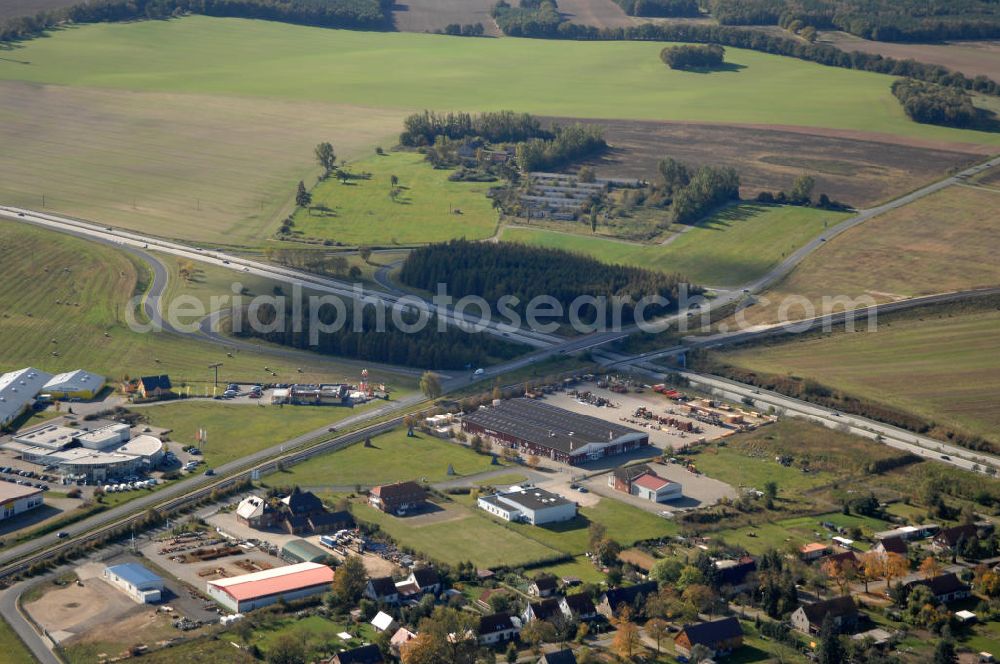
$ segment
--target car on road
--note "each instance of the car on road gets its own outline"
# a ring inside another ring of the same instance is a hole
[[[587,493],[590,491],[584,486],[580,486],[575,490],[581,493]]]
[[[215,469],[207,469],[204,473],[205,476],[209,476],[210,477],[215,475],[216,474],[214,470]]]
[[[57,539],[61,539],[69,537],[69,533],[66,531],[59,531],[57,534]]]
[[[480,368],[477,368],[473,373],[473,375],[479,376],[484,374],[484,369]]]
[[[951,457],[947,455],[942,454],[940,457],[943,460],[951,460]]]

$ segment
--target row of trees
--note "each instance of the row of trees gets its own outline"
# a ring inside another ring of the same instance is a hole
[[[552,133],[544,129],[537,118],[527,113],[516,113],[512,111],[485,112],[478,115],[462,112],[438,113],[426,110],[421,113],[413,114],[404,119],[404,130],[400,135],[399,141],[402,146],[415,147],[433,145],[439,136],[454,140],[472,137],[478,137],[491,142],[519,142],[534,138],[552,138]]]
[[[520,0],[519,5],[515,7],[505,0],[499,0],[491,10],[491,15],[499,27],[505,34],[513,36],[538,37],[552,37],[556,36],[563,22],[555,0]]]
[[[957,127],[968,127],[976,124],[978,115],[977,109],[973,105],[970,95],[966,91],[910,79],[900,79],[893,83],[892,90],[895,97],[899,100],[908,116],[916,122]]]
[[[551,139],[535,138],[519,144],[516,153],[517,166],[525,173],[533,171],[557,169],[569,163],[601,153],[608,147],[603,135],[603,129],[598,126],[577,123],[569,126],[554,128],[554,135]]]
[[[684,45],[664,48],[660,54],[660,59],[672,69],[705,68],[717,67],[723,64],[725,51],[723,47],[715,44],[708,44],[704,45]]]
[[[457,36],[483,36],[485,32],[485,29],[482,23],[478,22],[474,24],[449,24],[444,28],[443,33],[448,35]]]
[[[509,295],[519,298],[520,303],[510,307],[524,317],[527,302],[538,295],[550,296],[563,306],[563,317],[550,320],[569,321],[568,306],[578,296],[630,297],[634,301],[647,296],[659,295],[671,301],[668,307],[649,306],[646,315],[661,313],[674,308],[682,277],[633,267],[606,264],[592,258],[562,250],[531,247],[519,244],[503,242],[496,244],[454,240],[447,243],[433,244],[412,251],[402,266],[399,277],[402,283],[417,288],[434,291],[439,283],[447,284],[449,293],[456,298],[468,295],[481,296],[492,304]],[[587,322],[598,318],[607,324],[612,324],[613,314],[610,303],[606,311],[599,312],[592,304],[581,307],[580,318]],[[622,310],[622,321],[626,324],[633,320],[634,307],[626,303]]]
[[[820,29],[839,29],[871,40],[915,42],[937,41],[951,39],[985,39],[1000,36],[1000,10],[995,2],[988,0],[711,0],[709,7],[714,17],[723,25],[781,25],[785,27],[794,21]]]
[[[233,329],[235,336],[256,338],[296,348],[307,349],[326,354],[421,368],[462,369],[468,366],[480,366],[494,360],[510,359],[526,351],[527,347],[499,339],[494,335],[463,332],[454,325],[448,325],[444,332],[438,331],[438,321],[434,316],[419,330],[406,332],[393,325],[387,311],[385,325],[379,327],[375,311],[370,305],[359,315],[354,312],[351,303],[345,303],[345,309],[338,313],[334,306],[303,301],[296,310],[290,306],[279,312],[271,303],[260,305],[253,314],[259,325],[243,324]],[[403,314],[403,322],[408,325],[416,322],[416,316]],[[244,310],[237,319],[246,322],[250,313]],[[310,307],[317,306],[315,313]]]
[[[664,17],[697,17],[701,15],[700,9],[696,0],[614,0],[629,16]]]
[[[671,206],[671,218],[674,223],[693,223],[704,217],[714,209],[731,201],[739,200],[739,189],[740,183],[738,173],[732,167],[723,167],[701,166],[685,185],[675,189]]]
[[[99,0],[41,12],[32,16],[11,18],[0,23],[0,41],[10,41],[35,37],[44,31],[65,23],[115,22],[167,18],[188,13],[224,17],[236,17],[271,20],[326,27],[357,29],[389,29],[391,22],[392,0],[141,0]]]
[[[563,21],[553,30],[550,25],[536,32],[527,29],[527,25],[519,25],[515,33],[497,21],[506,34],[518,36],[556,38],[583,40],[616,40],[661,41],[692,43],[711,43],[797,58],[830,66],[907,77],[994,95],[1000,94],[1000,84],[982,75],[971,78],[942,66],[909,60],[902,60],[856,51],[846,52],[830,44],[812,43],[790,37],[737,27],[687,23],[645,23],[635,26],[615,28],[600,28]]]
[[[815,184],[815,178],[809,175],[800,175],[793,183],[788,193],[782,190],[775,193],[768,191],[761,191],[756,197],[756,201],[765,204],[783,204],[803,206],[814,206],[821,209],[836,210],[845,210],[850,208],[847,204],[831,199],[827,194],[823,193],[814,201],[812,195]]]

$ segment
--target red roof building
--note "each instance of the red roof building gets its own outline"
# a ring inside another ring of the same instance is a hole
[[[234,577],[214,580],[207,583],[207,594],[221,604],[234,612],[240,613],[276,603],[280,599],[291,600],[327,591],[334,578],[334,571],[329,567],[318,563],[306,562]]]

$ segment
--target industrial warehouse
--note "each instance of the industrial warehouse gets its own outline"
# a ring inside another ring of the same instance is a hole
[[[535,525],[571,520],[577,516],[577,504],[558,495],[540,488],[513,486],[510,490],[492,495],[479,497],[477,501],[478,507],[504,520],[529,523]]]
[[[328,566],[311,562],[305,562],[298,564],[261,571],[229,578],[207,581],[207,594],[224,607],[236,613],[241,613],[273,604],[282,599],[291,600],[328,591],[334,576],[333,570]]]
[[[627,452],[649,445],[649,437],[647,433],[595,417],[571,412],[542,402],[522,398],[503,401],[495,401],[492,406],[485,406],[463,418],[462,430],[490,438],[499,444],[522,452],[546,457],[553,460],[576,465]]]
[[[104,570],[103,577],[105,581],[121,590],[137,603],[144,604],[159,602],[164,588],[164,580],[138,563],[125,563],[108,567]]]
[[[0,482],[0,520],[5,520],[43,505],[43,490],[29,486],[24,486],[7,482]]]

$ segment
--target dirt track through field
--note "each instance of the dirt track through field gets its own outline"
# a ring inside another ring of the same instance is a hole
[[[762,190],[787,190],[798,176],[806,172],[816,178],[815,194],[826,193],[832,198],[855,206],[866,207],[914,189],[944,175],[949,171],[980,160],[980,154],[967,152],[971,146],[935,145],[898,139],[888,142],[884,137],[837,131],[813,130],[811,134],[804,128],[738,126],[669,122],[600,120],[612,149],[594,164],[600,176],[651,178],[655,176],[658,162],[668,156],[690,164],[730,165],[740,172],[743,196],[750,197]],[[567,123],[577,120],[562,117],[558,122]]]

